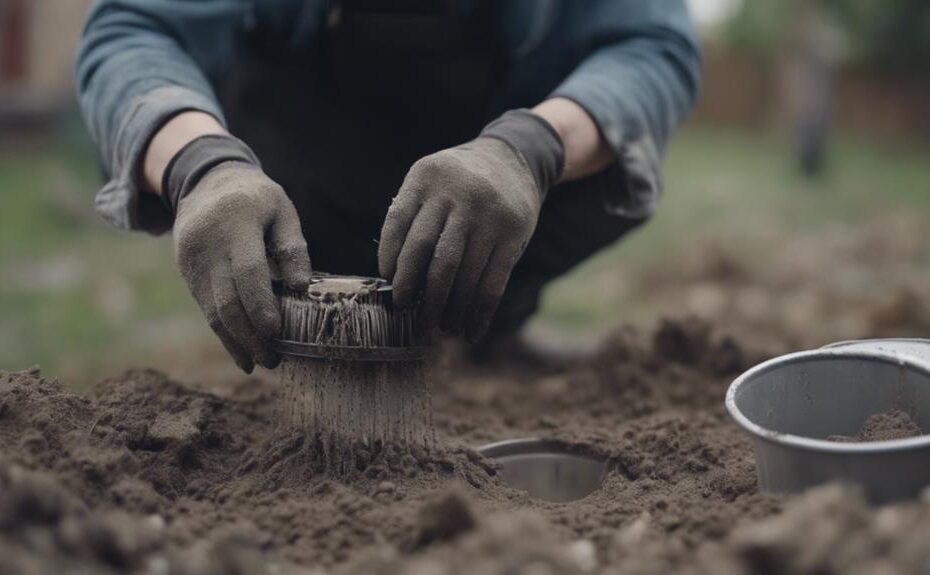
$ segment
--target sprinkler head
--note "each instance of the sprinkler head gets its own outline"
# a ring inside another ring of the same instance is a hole
[[[530,438],[503,441],[482,446],[477,450],[484,456],[495,460],[499,465],[499,475],[508,486],[525,491],[532,497],[553,502],[568,502],[580,499],[600,488],[608,470],[607,462],[601,458],[572,449],[570,445],[557,441]]]
[[[759,484],[763,490],[793,493],[830,481],[847,481],[862,484],[868,498],[875,503],[885,503],[915,497],[930,483],[930,435],[871,442],[839,442],[828,440],[832,436],[854,436],[869,416],[895,410],[904,412],[924,429],[930,428],[930,340],[898,340],[844,342],[824,348],[781,356],[750,369],[731,384],[726,397],[726,407],[737,423],[752,436]]]

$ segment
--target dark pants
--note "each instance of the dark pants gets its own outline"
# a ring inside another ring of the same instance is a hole
[[[645,221],[624,218],[608,214],[604,208],[600,186],[602,181],[595,177],[561,185],[552,190],[545,201],[536,230],[523,256],[515,268],[491,328],[492,333],[507,333],[519,329],[528,318],[538,310],[542,291],[546,284],[564,274],[602,249],[612,244]]]

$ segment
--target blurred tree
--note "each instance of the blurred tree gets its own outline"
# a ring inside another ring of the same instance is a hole
[[[876,67],[898,70],[930,70],[930,3],[926,0],[827,0],[847,31],[854,59]]]
[[[792,2],[756,0],[749,0],[744,2],[724,31],[724,41],[729,47],[742,51],[747,51],[756,55],[769,56],[777,52],[785,37],[786,31],[790,25],[793,8]]]
[[[878,68],[905,71],[919,71],[930,70],[930,0],[819,0],[821,6],[833,14],[843,29],[848,40],[849,56],[852,61]],[[804,4],[802,0],[773,1],[763,0],[746,0],[725,29],[724,41],[729,47],[763,56],[774,56],[789,39],[792,23]]]

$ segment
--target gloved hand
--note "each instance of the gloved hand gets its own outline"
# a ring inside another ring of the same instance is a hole
[[[166,170],[163,187],[165,200],[175,212],[174,239],[177,263],[181,273],[212,328],[241,369],[250,374],[256,362],[271,369],[281,360],[271,347],[272,340],[280,335],[281,320],[271,282],[270,257],[287,286],[296,290],[305,290],[309,284],[310,261],[296,211],[283,189],[264,174],[255,157],[245,145],[231,136],[205,136],[195,140],[176,155]]]
[[[564,147],[558,134],[544,119],[526,110],[514,110],[488,125],[474,141],[427,156],[416,162],[409,171],[386,216],[379,245],[379,266],[382,276],[392,281],[394,301],[399,306],[412,305],[422,291],[421,311],[428,329],[439,325],[448,333],[464,332],[471,341],[479,340],[487,331],[513,269],[533,234],[546,192],[559,177],[564,167]]]

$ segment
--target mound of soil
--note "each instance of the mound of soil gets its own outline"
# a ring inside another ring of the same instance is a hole
[[[854,436],[832,435],[828,439],[832,441],[849,443],[858,442],[884,441],[921,436],[924,432],[907,413],[896,409],[871,415],[867,418],[858,434]]]
[[[763,566],[770,573],[835,572],[881,557],[917,558],[923,552],[904,543],[894,549],[882,542],[900,532],[913,543],[921,532],[911,529],[930,513],[915,504],[889,520],[870,509],[854,493],[814,492],[779,516],[782,500],[757,492],[750,444],[726,415],[721,402],[727,385],[739,371],[763,358],[696,321],[668,322],[649,337],[628,330],[614,333],[596,358],[560,373],[533,373],[523,368],[437,368],[433,401],[439,448],[409,452],[388,444],[358,455],[353,474],[335,480],[322,470],[320,447],[302,435],[275,432],[278,384],[248,377],[220,395],[172,381],[155,371],[137,370],[103,382],[82,397],[36,372],[0,373],[0,572],[39,573],[78,570],[89,573],[567,573],[601,571],[656,573],[680,571],[749,573]],[[582,500],[565,504],[539,502],[502,484],[492,463],[473,449],[486,442],[527,436],[554,438],[610,459],[612,470],[603,487]],[[823,526],[824,541],[799,536],[800,527]],[[741,526],[776,515],[750,529]]]

